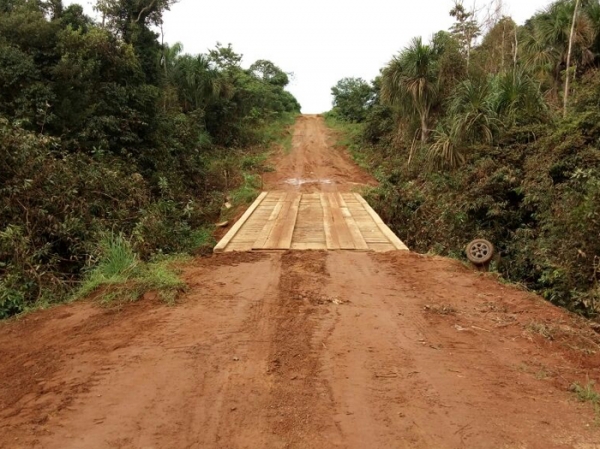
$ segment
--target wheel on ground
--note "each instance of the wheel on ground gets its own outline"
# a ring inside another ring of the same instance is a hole
[[[494,252],[494,246],[488,241],[484,239],[476,239],[469,243],[466,248],[466,254],[468,259],[473,263],[477,265],[481,265],[487,263],[492,259]]]

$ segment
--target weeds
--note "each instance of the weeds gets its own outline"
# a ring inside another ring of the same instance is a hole
[[[243,184],[235,190],[230,193],[234,206],[245,205],[251,204],[257,197],[262,186],[262,179],[257,175],[243,173]]]
[[[576,382],[571,385],[571,391],[576,394],[577,399],[581,402],[588,402],[592,403],[596,407],[600,406],[600,393],[597,392],[595,388],[595,381],[588,380],[584,386]]]
[[[204,254],[212,252],[212,248],[217,244],[213,235],[213,226],[209,227],[204,227],[197,230],[192,233],[190,240],[190,246],[194,254]]]
[[[526,326],[527,331],[538,334],[548,340],[554,340],[555,334],[555,329],[551,326],[542,323],[532,322]]]
[[[597,392],[595,388],[595,381],[588,379],[585,385],[582,385],[576,382],[572,384],[570,390],[576,395],[577,399],[581,402],[588,403],[592,404],[594,411],[595,419],[594,417],[594,422],[596,426],[600,426],[600,393]]]
[[[549,378],[549,373],[544,369],[540,369],[535,375],[536,379],[540,380],[544,380],[548,378]]]
[[[145,263],[133,251],[130,243],[122,234],[114,235],[104,236],[100,244],[100,255],[98,263],[91,269],[79,288],[72,296],[73,300],[84,298],[96,292],[101,292],[102,302],[106,303],[116,300],[124,300],[135,301],[148,291],[156,291],[161,299],[171,303],[176,299],[178,293],[185,289],[185,284],[171,267],[174,262],[174,258],[164,258]]]
[[[363,151],[360,137],[363,132],[363,125],[358,123],[352,123],[343,121],[330,114],[325,114],[325,122],[328,127],[336,131],[336,140],[335,145],[347,148],[355,162],[362,168],[369,171],[373,168],[368,158],[368,153]],[[377,173],[373,174],[377,177]]]
[[[450,315],[456,315],[458,310],[451,305],[445,304],[439,304],[437,305],[426,305],[424,308],[427,312],[445,316]]]

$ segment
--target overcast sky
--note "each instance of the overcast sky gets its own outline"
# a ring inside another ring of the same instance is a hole
[[[258,58],[271,60],[285,71],[295,73],[289,89],[301,103],[303,113],[319,113],[331,109],[330,88],[342,77],[361,77],[369,81],[378,75],[380,68],[416,35],[427,39],[435,32],[448,29],[453,20],[448,14],[454,0],[371,0],[365,1],[333,0],[305,0],[294,2],[278,0],[181,0],[165,16],[165,41],[169,43],[182,42],[187,53],[205,52],[219,42],[226,44],[231,43],[235,51],[244,55],[243,65],[247,67]],[[549,4],[551,0],[504,0],[505,11],[521,24],[534,13]],[[66,0],[65,4],[80,3],[91,13],[92,0]],[[489,0],[478,0],[481,6]]]

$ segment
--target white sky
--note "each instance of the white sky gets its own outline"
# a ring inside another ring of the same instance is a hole
[[[268,59],[287,72],[294,72],[294,77],[289,89],[301,103],[303,113],[319,113],[331,109],[330,88],[342,77],[361,77],[369,81],[378,75],[380,69],[416,35],[428,39],[435,32],[448,29],[454,20],[448,14],[454,0],[371,0],[367,1],[329,0],[305,0],[293,2],[278,0],[181,0],[165,16],[165,41],[169,43],[182,42],[186,53],[203,53],[220,41],[224,45],[231,43],[235,51],[244,55],[243,65],[247,67],[257,59]],[[537,11],[549,4],[552,0],[504,0],[505,9],[518,23],[522,23]],[[92,0],[65,0],[66,4],[81,3],[91,15]],[[480,6],[489,0],[478,0]]]

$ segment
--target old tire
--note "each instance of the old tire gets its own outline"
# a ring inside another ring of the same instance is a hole
[[[482,265],[490,262],[494,254],[494,246],[488,241],[484,239],[476,239],[469,243],[466,248],[466,253],[468,260],[477,265]]]

